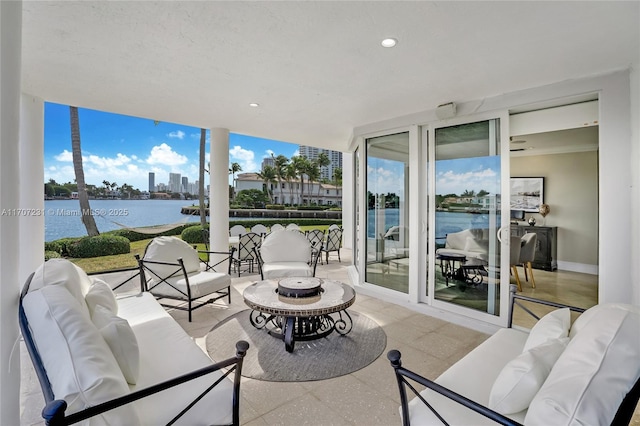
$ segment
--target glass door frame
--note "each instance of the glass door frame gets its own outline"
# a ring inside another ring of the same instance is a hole
[[[494,315],[449,303],[435,298],[435,272],[437,265],[435,257],[435,219],[435,194],[436,186],[434,161],[429,159],[435,159],[435,130],[440,128],[494,119],[500,119],[500,139],[499,147],[501,180],[500,185],[501,190],[500,211],[502,219],[502,227],[497,231],[499,235],[510,235],[509,221],[510,213],[510,185],[509,114],[507,110],[484,113],[464,116],[457,118],[432,122],[426,125],[421,126],[421,139],[425,141],[426,147],[421,158],[421,169],[425,171],[425,176],[421,183],[428,195],[423,202],[423,211],[427,213],[422,220],[429,224],[427,245],[425,252],[433,255],[427,256],[427,279],[420,282],[418,297],[419,301],[435,308],[444,310],[489,323],[506,327],[508,313],[509,299],[510,273],[504,271],[510,271],[510,260],[508,256],[500,256],[500,270],[504,272],[500,275],[499,315]],[[500,246],[500,253],[509,253],[509,237],[496,240]]]

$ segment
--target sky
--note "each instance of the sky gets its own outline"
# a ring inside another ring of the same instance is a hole
[[[198,177],[200,129],[174,123],[161,122],[156,125],[152,120],[79,108],[79,120],[84,173],[86,183],[101,186],[103,181],[116,182],[119,186],[125,183],[144,191],[148,190],[148,172],[155,172],[155,183],[169,183],[169,173],[179,173],[193,183]],[[45,103],[44,147],[45,183],[52,179],[61,184],[75,181],[71,152],[70,115],[68,106],[52,103]],[[229,139],[229,164],[236,162],[243,168],[241,173],[259,171],[263,158],[281,154],[289,158],[299,153],[299,145],[231,133]],[[205,162],[209,162],[209,131],[207,131],[206,156]]]

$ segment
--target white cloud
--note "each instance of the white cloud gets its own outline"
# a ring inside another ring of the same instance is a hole
[[[71,162],[72,162],[72,152],[68,151],[65,149],[63,152],[53,157],[58,161]]]
[[[106,168],[111,168],[121,166],[130,163],[131,159],[124,154],[118,153],[115,158],[101,157],[94,155],[83,156],[83,163],[94,164],[99,167]]]
[[[172,138],[184,139],[185,133],[182,131],[178,130],[178,131],[171,132],[167,134],[167,137]]]
[[[255,155],[253,151],[244,149],[240,146],[235,146],[229,150],[230,158],[230,162],[235,162],[239,163],[242,169],[242,172],[254,172],[258,170],[257,164],[255,162]]]
[[[265,158],[270,158],[272,155],[275,156],[275,152],[273,150],[269,149],[267,151],[266,149],[266,154],[262,157]]]
[[[484,189],[490,193],[495,194],[499,192],[499,184],[496,171],[490,168],[485,169],[470,171],[462,173],[457,173],[451,170],[438,173],[436,177],[436,190],[438,194],[447,194],[454,193],[458,195],[462,194],[465,190],[472,190],[477,192]]]
[[[171,166],[175,166],[187,163],[188,160],[186,156],[181,155],[175,152],[170,146],[164,143],[158,146],[154,146],[151,151],[149,156],[146,161],[149,164],[153,165],[157,164]]]

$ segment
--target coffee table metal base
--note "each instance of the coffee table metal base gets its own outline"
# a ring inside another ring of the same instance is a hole
[[[273,315],[269,314],[265,315],[262,311],[252,310],[250,317],[250,321],[253,326],[258,329],[266,328],[267,332],[271,335],[284,341],[286,352],[293,352],[296,341],[308,341],[326,337],[335,331],[337,333],[343,336],[347,335],[353,328],[353,322],[351,317],[346,310],[340,311],[332,315],[328,314],[306,317]]]

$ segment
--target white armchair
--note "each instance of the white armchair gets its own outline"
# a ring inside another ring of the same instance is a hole
[[[281,230],[269,234],[264,240],[259,249],[258,263],[262,279],[267,279],[285,277],[304,277],[315,276],[317,262],[320,252],[315,250],[312,258],[311,244],[303,233]],[[312,259],[311,263],[308,259]]]
[[[136,255],[140,269],[141,287],[155,296],[162,306],[188,311],[189,322],[191,322],[193,310],[222,298],[226,297],[231,304],[230,281],[229,270],[225,273],[206,270],[206,266],[201,262],[197,251],[184,241],[176,237],[162,236],[153,239],[146,248],[143,257]],[[187,302],[187,306],[162,303],[166,299],[170,299]],[[197,300],[212,295],[212,297],[204,301]],[[223,253],[229,258],[232,253]]]

